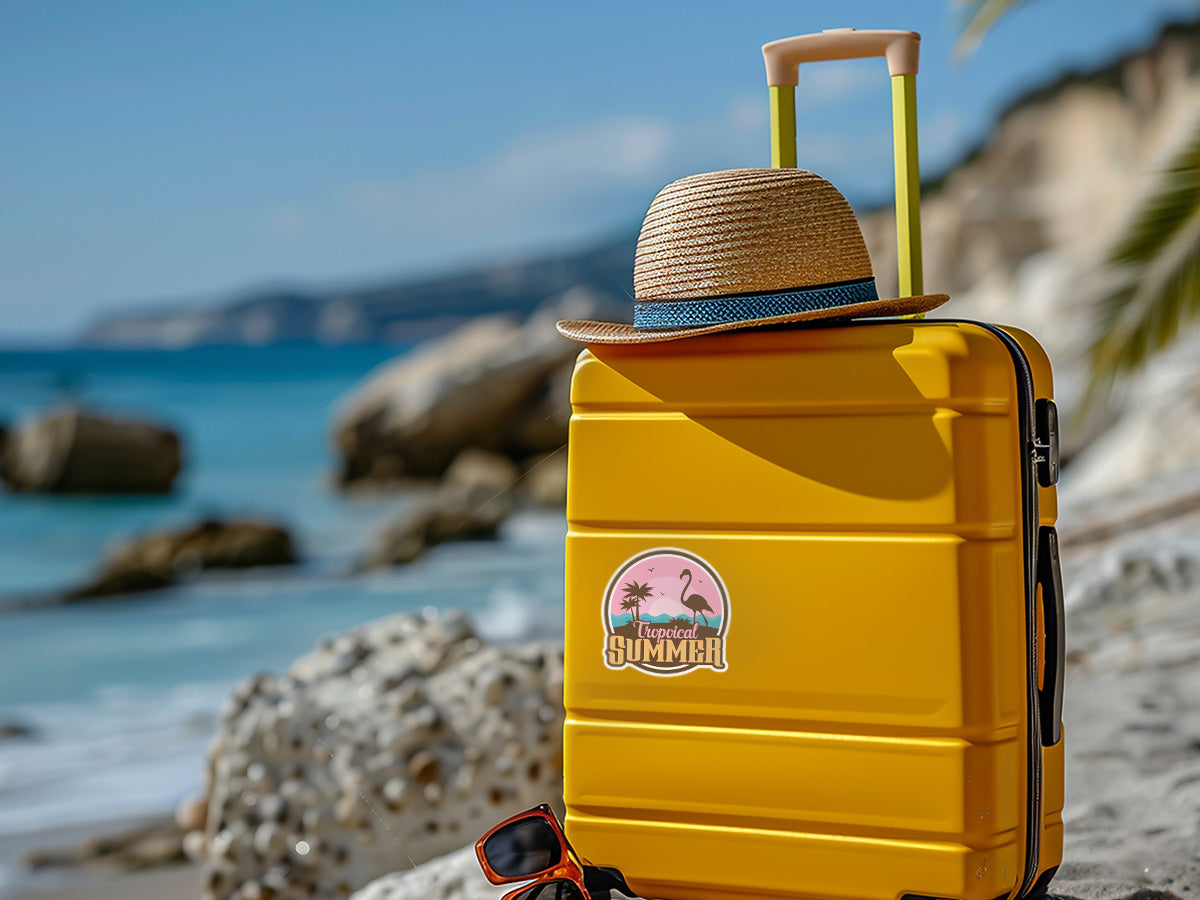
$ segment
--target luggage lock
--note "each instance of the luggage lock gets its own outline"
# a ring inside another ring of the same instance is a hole
[[[1044,487],[1053,486],[1058,481],[1060,467],[1059,458],[1059,429],[1057,409],[1054,401],[1047,399],[1038,399],[1035,405],[1035,427],[1033,439],[1034,461],[1036,465],[1039,484]]]

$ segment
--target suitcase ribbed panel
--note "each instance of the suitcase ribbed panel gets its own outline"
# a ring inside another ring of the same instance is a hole
[[[1019,410],[1022,399],[1008,348],[982,326],[922,321],[812,330],[747,332],[661,345],[597,348],[582,353],[573,379],[567,553],[565,783],[568,836],[585,859],[620,868],[639,895],[667,898],[834,897],[895,899],[904,893],[989,900],[1019,888],[1025,865],[1028,712]],[[672,548],[709,564],[727,590],[723,627],[724,669],[702,664],[671,677],[610,664],[609,585],[626,562],[656,548]],[[1055,840],[1061,845],[1061,744],[1047,751],[1041,871],[1057,864]],[[1053,489],[1043,490],[1042,523],[1053,524]],[[1044,355],[1031,361],[1035,379],[1049,385]]]

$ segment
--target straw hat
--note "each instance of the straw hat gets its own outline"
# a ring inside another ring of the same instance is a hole
[[[867,249],[855,216],[842,194],[819,175],[799,169],[739,169],[696,175],[673,182],[656,195],[639,234],[634,267],[634,325],[572,320],[557,322],[558,331],[574,340],[599,344],[656,342],[756,326],[921,313],[938,307],[949,298],[944,293],[883,300],[878,297]]]

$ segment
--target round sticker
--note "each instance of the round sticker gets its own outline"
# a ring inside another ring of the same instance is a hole
[[[725,643],[729,621],[729,599],[724,585],[715,569],[699,556],[672,548],[656,548],[626,561],[614,574],[605,592],[602,612],[606,634],[604,653],[606,666],[616,669],[632,666],[654,675],[674,675],[704,667],[725,671]]]

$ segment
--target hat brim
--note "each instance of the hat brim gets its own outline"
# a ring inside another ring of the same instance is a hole
[[[734,330],[818,321],[835,322],[855,318],[892,317],[924,313],[943,305],[950,297],[945,294],[930,294],[883,300],[874,300],[825,309],[810,310],[767,318],[707,325],[666,328],[636,328],[630,324],[574,320],[559,321],[556,326],[558,331],[567,338],[589,344],[632,344],[668,341]]]

